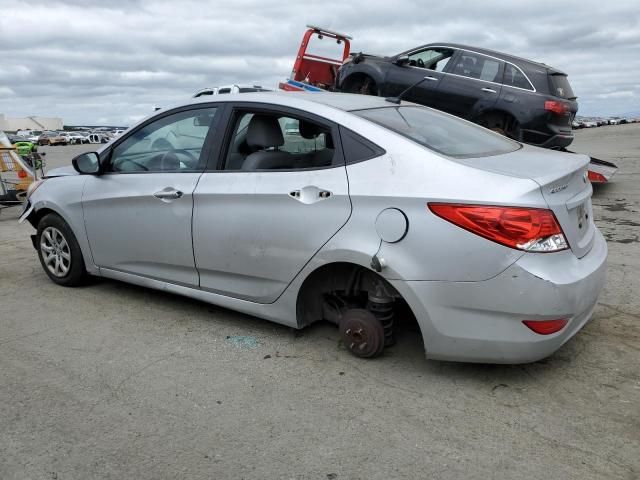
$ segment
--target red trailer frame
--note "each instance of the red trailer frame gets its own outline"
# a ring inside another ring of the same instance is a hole
[[[338,69],[349,56],[352,37],[341,33],[311,25],[307,25],[307,29],[304,35],[295,60],[290,79],[293,83],[282,82],[279,86],[282,90],[296,91],[305,90],[301,83],[324,89],[331,89],[335,84]],[[315,34],[320,41],[326,38],[334,39],[337,43],[344,45],[341,58],[333,58],[307,53],[310,41]]]

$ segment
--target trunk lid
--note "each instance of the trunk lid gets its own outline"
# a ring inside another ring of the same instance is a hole
[[[459,162],[472,167],[520,178],[529,178],[539,184],[544,198],[548,206],[554,213],[574,254],[580,258],[588,253],[594,243],[595,229],[591,200],[592,190],[591,184],[587,179],[588,156],[578,154],[558,152],[524,145],[522,149],[506,154],[480,158],[455,159]]]

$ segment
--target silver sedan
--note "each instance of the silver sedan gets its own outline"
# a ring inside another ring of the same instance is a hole
[[[586,180],[587,157],[528,147],[465,121],[428,108],[368,96],[322,93],[254,93],[202,98],[154,114],[96,152],[75,157],[72,167],[55,170],[43,181],[32,184],[23,216],[38,230],[32,238],[45,272],[58,285],[77,286],[90,274],[184,295],[300,329],[322,318],[338,324],[345,348],[362,357],[375,357],[394,342],[394,320],[399,311],[414,316],[420,326],[427,358],[461,361],[508,363],[532,362],[552,354],[581,329],[590,318],[605,280],[606,243],[593,222],[590,183]]]

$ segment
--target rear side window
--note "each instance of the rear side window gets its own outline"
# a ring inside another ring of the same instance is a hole
[[[503,84],[510,86],[530,90],[534,90],[530,83],[524,75],[520,69],[511,64],[505,64],[505,70],[503,80]]]
[[[398,107],[386,107],[356,111],[352,113],[380,125],[430,149],[445,155],[458,158],[469,158],[503,154],[520,149],[521,145],[500,135],[473,124],[431,109],[415,106],[400,106]]]
[[[470,52],[462,51],[455,61],[455,64],[451,73],[472,78],[493,82],[499,82],[501,61]]]
[[[351,164],[371,159],[386,154],[385,150],[369,141],[357,134],[343,127],[340,127],[340,135],[345,159],[347,164]]]
[[[549,77],[551,92],[552,95],[562,98],[572,100],[577,98],[574,94],[568,80],[567,76],[563,74],[550,74]]]

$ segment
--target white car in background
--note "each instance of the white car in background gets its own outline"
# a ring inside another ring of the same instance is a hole
[[[90,143],[88,136],[85,134],[77,132],[69,132],[67,135],[68,140],[69,144],[75,145],[78,144],[86,144]]]
[[[200,90],[193,95],[193,99],[194,98],[211,95],[227,94],[236,93],[250,93],[271,91],[270,89],[266,89],[259,85],[244,85],[232,84],[234,85],[229,85],[217,87],[211,87]]]

